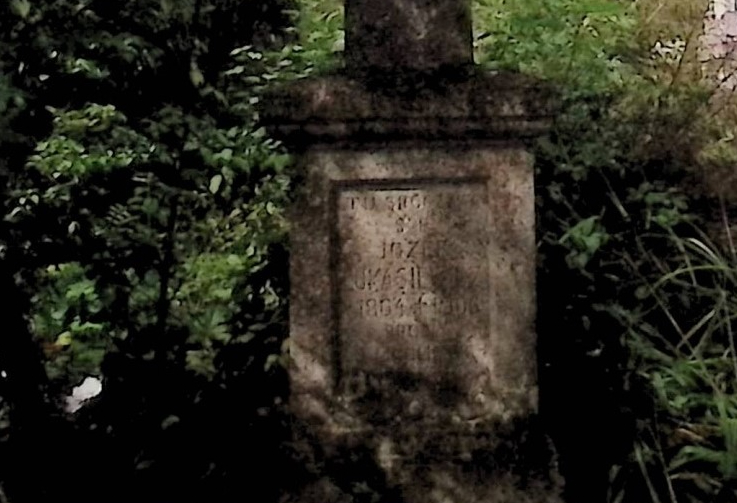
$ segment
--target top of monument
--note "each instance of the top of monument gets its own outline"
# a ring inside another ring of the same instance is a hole
[[[261,121],[274,136],[294,144],[351,140],[449,139],[530,138],[546,132],[556,105],[549,87],[533,78],[512,74],[488,74],[473,65],[470,0],[346,0],[345,69],[335,74],[318,76],[273,89],[267,95],[268,107],[262,108]]]
[[[415,79],[398,78],[373,82],[342,75],[323,76],[299,81],[297,85],[272,91],[266,100],[270,106],[262,110],[261,122],[274,135],[291,143],[309,143],[313,141],[334,141],[344,139],[370,139],[389,138],[397,140],[405,138],[450,139],[533,137],[547,131],[557,103],[550,87],[535,79],[516,74],[488,74],[472,73],[453,78],[436,74],[414,74]]]
[[[361,73],[368,71],[403,72],[415,70],[425,72],[430,72],[443,68],[461,67],[473,64],[471,6],[468,0],[346,0],[345,12],[346,66],[349,71]]]

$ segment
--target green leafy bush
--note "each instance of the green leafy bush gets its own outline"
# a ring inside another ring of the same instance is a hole
[[[563,103],[550,135],[536,143],[539,242],[541,261],[539,276],[539,321],[542,401],[561,451],[569,501],[732,501],[737,493],[733,481],[732,384],[734,380],[733,350],[730,346],[732,309],[728,301],[732,257],[715,244],[714,203],[730,197],[718,175],[732,175],[734,152],[728,106],[714,109],[715,89],[703,75],[696,48],[706,2],[638,2],[543,0],[511,5],[505,2],[477,1],[476,57],[486,68],[522,71],[558,83]]]

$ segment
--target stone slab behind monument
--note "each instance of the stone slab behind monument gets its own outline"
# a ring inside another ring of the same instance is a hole
[[[471,37],[458,31],[447,54],[438,54],[435,64],[422,36],[415,40],[403,33],[394,39],[409,53],[418,53],[419,69],[402,59],[377,72],[386,43],[400,27],[380,27],[383,17],[374,15],[382,2],[350,1],[353,22],[366,18],[370,26],[346,26],[350,33],[390,33],[362,39],[362,47],[347,49],[349,74],[303,81],[273,93],[263,113],[266,126],[299,152],[302,181],[292,215],[291,249],[290,372],[295,438],[320,464],[312,482],[286,498],[301,503],[325,503],[356,500],[365,465],[349,461],[360,451],[381,479],[381,501],[414,503],[559,502],[561,484],[556,472],[551,447],[536,421],[537,401],[535,337],[535,245],[532,161],[524,142],[544,130],[552,109],[544,86],[516,75],[480,75],[470,64],[470,49],[458,51]],[[443,0],[443,8],[427,15],[424,32],[441,30],[432,13],[458,10],[456,30],[470,29],[465,3]],[[421,9],[422,1],[390,2],[392,8]],[[366,54],[364,68],[354,59],[356,54]]]

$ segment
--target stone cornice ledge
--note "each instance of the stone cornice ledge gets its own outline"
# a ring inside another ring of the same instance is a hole
[[[398,77],[364,78],[358,79],[336,75],[296,81],[271,91],[264,97],[261,115],[262,123],[273,136],[295,146],[306,144],[356,140],[429,139],[447,140],[486,139],[525,139],[545,133],[555,112],[556,102],[552,88],[536,80],[516,74],[485,74],[460,72],[454,77],[440,77],[436,74],[424,75],[415,73]]]

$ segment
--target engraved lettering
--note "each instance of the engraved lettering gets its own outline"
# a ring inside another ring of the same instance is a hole
[[[349,198],[349,206],[350,210],[354,211],[357,209],[367,210],[370,211],[376,209],[376,198],[372,195],[370,196],[354,196]]]
[[[396,224],[396,232],[400,234],[404,234],[410,230],[411,221],[411,217],[402,216],[397,219]]]
[[[482,333],[488,329],[488,320],[482,308],[489,298],[488,263],[489,225],[486,184],[474,182],[447,183],[439,182],[419,188],[374,188],[358,185],[354,188],[342,188],[338,193],[337,251],[339,324],[338,329],[345,377],[349,380],[358,375],[384,373],[388,370],[415,371],[433,379],[448,371],[450,361],[445,348],[452,348],[466,333]]]
[[[420,241],[419,240],[413,241],[409,240],[411,241],[408,241],[409,248],[407,252],[406,258],[413,258],[413,254],[420,243]]]
[[[385,317],[389,317],[391,314],[391,300],[387,298],[384,298],[379,301],[381,315]]]

